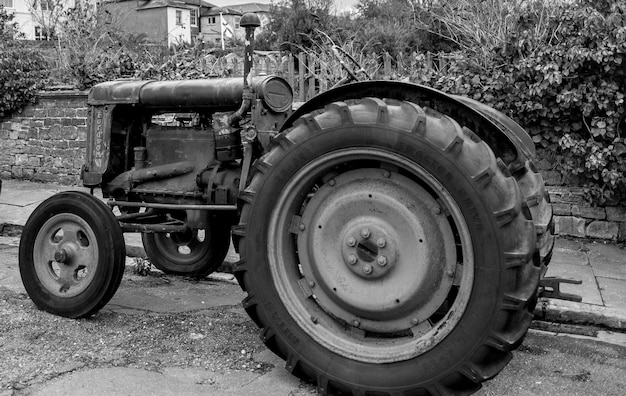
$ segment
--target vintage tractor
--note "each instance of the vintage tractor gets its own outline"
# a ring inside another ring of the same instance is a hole
[[[241,18],[246,34],[244,78],[173,81],[117,81],[100,84],[91,89],[87,153],[81,179],[86,187],[100,187],[108,205],[88,193],[61,192],[39,205],[26,224],[20,246],[20,271],[26,290],[38,308],[67,317],[88,317],[103,307],[115,293],[123,274],[125,251],[123,232],[141,232],[147,255],[158,268],[172,274],[207,275],[221,264],[232,241],[241,258],[234,271],[247,296],[242,305],[261,330],[265,345],[286,361],[286,368],[296,376],[312,381],[324,393],[369,394],[467,394],[503,369],[527,333],[540,288],[540,278],[553,250],[552,213],[542,179],[532,163],[536,151],[527,133],[508,117],[480,103],[410,83],[390,81],[358,81],[363,71],[351,58],[334,49],[348,75],[339,85],[293,110],[290,84],[278,76],[252,77],[252,46],[258,18],[248,13]],[[179,122],[168,126],[164,114],[178,113]]]

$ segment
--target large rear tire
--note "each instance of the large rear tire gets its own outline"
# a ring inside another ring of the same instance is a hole
[[[22,281],[29,296],[39,308],[58,315],[73,318],[88,317],[103,307],[112,297],[119,286],[123,275],[125,263],[125,245],[122,232],[115,217],[106,205],[91,195],[81,192],[63,192],[50,197],[35,209],[29,218],[23,230],[19,250],[19,265]]]
[[[531,323],[540,269],[533,261],[536,234],[517,182],[484,142],[449,118],[410,103],[367,98],[353,103],[333,103],[320,112],[303,116],[292,129],[278,136],[269,152],[255,164],[256,173],[242,196],[242,217],[232,234],[239,239],[241,259],[235,272],[248,297],[242,302],[249,315],[263,330],[262,339],[271,350],[286,360],[287,369],[300,377],[315,382],[322,393],[430,394],[471,393],[504,368]]]
[[[530,209],[536,232],[536,238],[537,242],[535,252],[535,263],[542,266],[545,271],[551,260],[555,242],[554,233],[554,223],[552,205],[551,206],[549,195],[546,190],[543,178],[536,168],[532,161],[527,160],[524,167],[515,171],[513,174],[517,181],[526,203]]]

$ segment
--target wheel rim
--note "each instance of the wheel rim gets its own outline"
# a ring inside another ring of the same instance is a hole
[[[155,243],[160,255],[169,260],[183,266],[196,264],[201,259],[205,256],[210,247],[207,230],[194,230],[188,229],[187,231],[178,233],[173,233],[155,234]]]
[[[41,228],[35,239],[33,255],[36,274],[45,289],[54,296],[63,297],[73,297],[83,292],[93,281],[98,265],[99,247],[97,239],[91,226],[79,216],[69,213],[55,215],[47,220]]]
[[[318,158],[299,170],[282,190],[272,214],[268,232],[269,265],[278,294],[291,316],[306,333],[326,348],[354,360],[379,363],[407,360],[425,352],[441,342],[455,327],[464,311],[470,296],[473,280],[473,253],[469,231],[458,207],[446,189],[422,167],[393,153],[374,149],[347,149],[333,152]]]

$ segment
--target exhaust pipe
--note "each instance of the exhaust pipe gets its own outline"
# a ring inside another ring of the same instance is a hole
[[[252,79],[250,75],[253,64],[254,38],[254,30],[261,25],[259,17],[253,13],[245,13],[240,20],[240,26],[245,27],[245,38],[243,88],[243,100],[240,108],[229,117],[229,126],[237,126],[237,123],[242,119],[246,112],[250,109],[253,97],[250,87]]]

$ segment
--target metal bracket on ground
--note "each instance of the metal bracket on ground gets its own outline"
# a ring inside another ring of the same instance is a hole
[[[563,300],[578,302],[582,302],[582,297],[578,295],[574,294],[566,293],[561,292],[560,287],[562,283],[569,284],[582,284],[582,280],[577,280],[555,277],[544,277],[540,279],[539,286],[539,297],[544,297]]]

